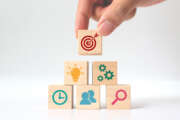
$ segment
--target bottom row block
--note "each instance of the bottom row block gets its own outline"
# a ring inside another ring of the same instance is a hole
[[[48,108],[51,109],[72,109],[73,103],[73,90],[72,86],[54,85],[49,85],[48,90],[49,88],[48,95]],[[108,85],[110,86],[106,86],[106,105],[108,109],[130,109],[130,85]],[[99,109],[100,107],[100,86],[96,85],[78,85],[76,88],[76,108],[79,109]]]
[[[106,104],[108,109],[130,109],[130,103],[131,105],[130,101],[131,103],[130,98],[130,85],[117,85],[113,86],[107,86],[106,93]]]
[[[49,85],[48,88],[49,89],[48,92],[48,108],[51,109],[72,109],[73,97],[72,92],[73,94],[72,87],[72,86],[55,85],[54,85]]]
[[[79,109],[99,109],[100,107],[100,86],[93,85],[89,85],[87,86],[77,86],[76,93],[76,108]]]

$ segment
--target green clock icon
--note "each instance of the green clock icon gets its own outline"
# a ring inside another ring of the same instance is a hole
[[[55,104],[58,105],[63,105],[67,102],[68,98],[68,97],[67,93],[63,90],[56,90],[52,95],[52,99]],[[56,101],[55,96],[58,95],[58,99],[62,101],[60,102]]]

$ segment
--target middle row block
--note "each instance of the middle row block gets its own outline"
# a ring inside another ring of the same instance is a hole
[[[93,78],[93,84],[96,85],[113,85],[117,84],[117,62],[115,61],[95,61],[97,62],[93,62],[92,68]],[[64,84],[67,85],[84,85],[88,84],[88,62],[86,61],[66,61],[68,62],[64,62]]]

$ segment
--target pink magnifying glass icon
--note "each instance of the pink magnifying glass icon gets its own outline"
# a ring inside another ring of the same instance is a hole
[[[115,96],[116,98],[112,103],[113,106],[117,101],[124,101],[127,97],[127,92],[125,90],[121,89],[117,91],[116,92]],[[121,92],[123,95],[123,97],[120,97]]]

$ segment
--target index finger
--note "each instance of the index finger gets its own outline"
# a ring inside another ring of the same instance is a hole
[[[76,39],[77,37],[77,31],[81,29],[88,29],[89,20],[90,16],[91,18],[93,6],[96,1],[97,0],[79,0],[78,5],[76,16],[75,27]]]

